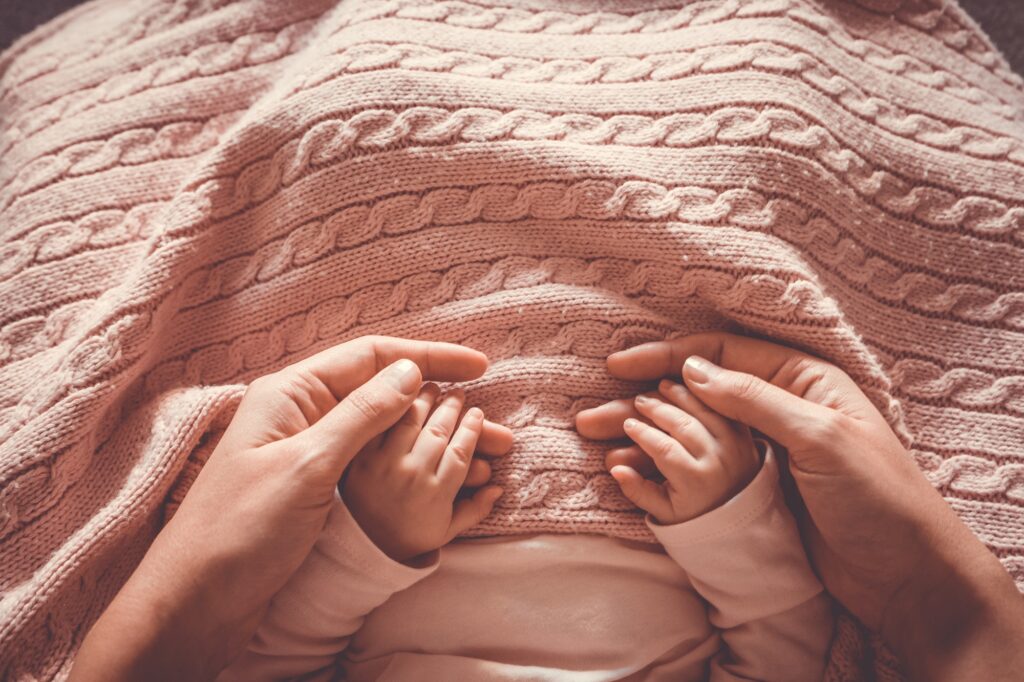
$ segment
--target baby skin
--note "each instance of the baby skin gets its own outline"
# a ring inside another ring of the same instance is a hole
[[[490,478],[490,466],[484,459],[472,457],[484,430],[483,412],[478,408],[465,409],[465,395],[457,390],[442,396],[437,384],[427,383],[403,418],[394,427],[372,441],[357,455],[339,486],[344,503],[369,539],[394,561],[409,562],[444,545],[480,520],[482,511],[489,510],[503,490],[495,486],[481,488]],[[663,525],[678,524],[700,516],[733,497],[749,483],[760,468],[760,457],[748,428],[714,413],[682,385],[663,379],[656,392],[637,395],[633,404],[646,421],[630,418],[623,423],[625,432],[650,458],[661,481],[650,480],[629,465],[616,465],[610,470],[626,497]],[[496,425],[490,425],[490,440],[504,444],[512,436]],[[465,492],[480,487],[472,497]]]
[[[684,523],[720,506],[747,486],[760,468],[760,457],[748,427],[729,420],[712,411],[682,385],[668,380],[662,380],[656,393],[643,393],[634,399],[635,408],[647,421],[631,418],[625,420],[623,426],[627,436],[649,456],[663,481],[657,482],[644,477],[634,468],[621,464],[613,466],[610,472],[619,484],[625,496],[663,525]]]
[[[795,525],[778,490],[778,465],[768,443],[756,442],[749,429],[714,412],[680,383],[664,380],[654,390],[620,402],[604,424],[636,444],[607,454],[610,472],[629,500],[649,515],[646,521],[664,554],[607,537],[539,535],[452,541],[488,516],[503,489],[491,484],[488,457],[505,454],[512,446],[513,432],[490,421],[456,389],[443,393],[436,384],[425,383],[404,416],[355,455],[338,486],[339,495],[311,555],[277,595],[245,654],[218,678],[224,681],[344,674],[347,679],[584,679],[589,680],[820,679],[833,625],[829,603],[808,564]],[[620,594],[627,604],[602,613],[593,595]],[[497,598],[500,611],[481,613],[480,604]],[[652,628],[651,645],[636,636]],[[580,557],[592,552],[591,565],[580,565]]]
[[[369,443],[354,459],[339,486],[344,503],[369,539],[395,561],[408,562],[442,546],[483,519],[503,490],[496,486],[481,487],[490,479],[490,466],[485,460],[473,457],[478,448],[493,455],[501,454],[511,446],[512,434],[505,428],[485,421],[483,413],[477,406],[465,411],[465,396],[459,389],[442,396],[437,384],[427,383],[422,388],[414,403],[396,425]],[[471,488],[478,488],[473,495],[468,494]]]

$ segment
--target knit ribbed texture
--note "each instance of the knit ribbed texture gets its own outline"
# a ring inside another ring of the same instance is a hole
[[[0,60],[0,678],[61,677],[90,625],[123,583],[229,421],[246,382],[341,341],[373,333],[461,342],[485,351],[494,362],[486,378],[468,385],[471,401],[516,430],[517,448],[494,469],[507,495],[472,535],[585,532],[653,542],[641,519],[602,468],[604,444],[585,442],[572,430],[575,411],[640,389],[607,377],[603,358],[635,343],[715,329],[741,330],[795,345],[839,364],[857,380],[907,443],[930,479],[1024,588],[1024,87],[960,8],[937,0],[566,1],[432,0],[341,2],[96,0],[29,34]],[[832,679],[897,676],[891,657],[848,618],[841,622],[829,674]]]

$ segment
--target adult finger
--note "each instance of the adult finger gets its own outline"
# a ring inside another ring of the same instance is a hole
[[[607,360],[609,371],[613,376],[631,380],[648,380],[677,377],[686,359],[694,354],[713,359],[737,370],[752,373],[764,372],[763,376],[770,376],[785,362],[800,352],[774,343],[722,332],[710,332],[691,335],[675,339],[645,343],[610,355]]]
[[[418,367],[412,360],[402,359],[388,366],[353,391],[313,425],[292,437],[304,451],[322,459],[332,473],[339,477],[353,457],[373,438],[394,425],[408,409],[418,394],[423,378]]]
[[[683,377],[688,387],[701,401],[720,414],[754,428],[791,450],[798,450],[819,430],[813,427],[830,423],[839,415],[837,411],[799,397],[752,374],[724,369],[701,357],[692,356],[686,360],[683,370]]]
[[[624,438],[623,424],[626,419],[632,418],[648,423],[648,419],[637,410],[633,399],[618,399],[590,409],[580,411],[576,416],[576,427],[579,434],[585,437],[596,440],[606,440]]]
[[[686,358],[697,355],[730,370],[747,373],[782,387],[799,396],[832,407],[839,407],[833,403],[838,396],[861,395],[855,382],[841,370],[828,362],[791,348],[767,341],[721,332],[708,332],[666,341],[643,344],[611,355],[607,360],[609,371],[613,376],[631,380],[649,380],[661,378],[677,378]]]
[[[446,543],[461,533],[478,524],[489,515],[496,501],[503,493],[502,488],[495,486],[489,486],[479,490],[469,498],[460,500],[455,505],[452,519],[446,539]]]
[[[623,465],[619,465],[612,468],[610,473],[618,483],[624,496],[641,509],[658,518],[664,519],[671,517],[671,504],[664,486],[655,483],[645,478],[632,468]]]
[[[605,457],[605,466],[609,471],[616,466],[623,465],[636,471],[646,478],[651,478],[660,474],[652,459],[638,445],[631,445],[610,450]]]
[[[287,368],[322,381],[339,400],[385,367],[401,358],[411,359],[420,369],[424,379],[436,381],[462,381],[477,378],[486,371],[488,361],[484,353],[456,344],[378,336],[367,336],[323,350]]]

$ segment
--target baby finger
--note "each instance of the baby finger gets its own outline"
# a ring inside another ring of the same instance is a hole
[[[483,414],[479,408],[474,407],[469,410],[459,424],[453,436],[445,449],[437,469],[437,475],[444,485],[444,488],[453,498],[465,481],[482,428]]]
[[[441,398],[419,435],[412,449],[412,453],[418,462],[428,471],[436,471],[440,461],[451,438],[457,426],[464,403],[464,393],[460,390],[455,390]]]
[[[475,488],[483,485],[491,478],[491,467],[487,461],[479,458],[474,458],[470,463],[468,472],[462,487]]]
[[[652,459],[637,444],[610,450],[605,457],[605,466],[609,471],[614,467],[620,465],[628,466],[646,478],[661,476]]]
[[[479,490],[470,498],[459,500],[455,505],[453,516],[445,542],[449,542],[462,532],[476,525],[489,515],[496,501],[503,493],[502,487],[490,486]]]
[[[638,507],[660,520],[671,517],[671,504],[664,486],[655,483],[642,477],[639,473],[630,467],[622,465],[617,465],[611,469],[611,474],[618,483],[625,497]]]
[[[698,468],[696,461],[690,453],[678,442],[660,430],[636,419],[627,419],[623,426],[626,433],[638,446],[652,458],[659,471],[669,480],[676,479],[687,472],[695,472]]]

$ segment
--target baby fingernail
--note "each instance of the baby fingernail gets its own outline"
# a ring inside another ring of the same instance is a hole
[[[666,379],[662,379],[659,383],[659,391],[664,394],[677,394],[681,388],[681,385]]]
[[[408,359],[400,359],[389,367],[384,376],[400,391],[404,394],[410,394],[419,388],[421,380],[421,375],[415,362]]]
[[[686,359],[683,369],[684,376],[693,383],[702,384],[710,380],[718,371],[717,367],[705,359],[698,356],[691,356]]]

